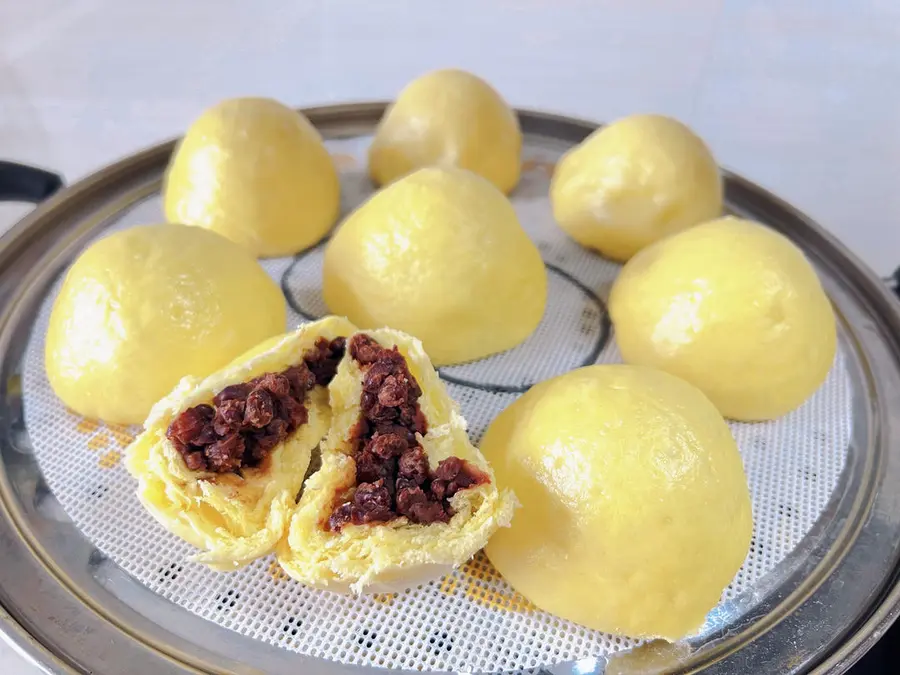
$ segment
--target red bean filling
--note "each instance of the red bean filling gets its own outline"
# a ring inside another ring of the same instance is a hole
[[[180,453],[190,470],[220,473],[239,472],[243,467],[257,467],[265,460],[272,449],[308,420],[308,411],[304,403],[307,392],[317,385],[325,386],[332,380],[345,350],[346,338],[340,337],[333,340],[319,338],[300,364],[279,373],[267,373],[248,382],[227,386],[214,397],[212,405],[199,405],[185,410],[171,423],[167,431],[167,437]]]
[[[366,335],[358,334],[350,340],[349,353],[364,370],[363,392],[361,396],[361,415],[351,434],[356,465],[356,486],[352,496],[341,499],[328,520],[329,530],[339,530],[347,523],[360,524],[389,521],[402,515],[415,523],[447,522],[453,514],[448,500],[460,490],[488,482],[488,476],[467,461],[453,456],[441,461],[434,471],[430,471],[427,457],[416,439],[416,433],[425,434],[428,426],[417,402],[422,392],[397,347],[386,349]]]

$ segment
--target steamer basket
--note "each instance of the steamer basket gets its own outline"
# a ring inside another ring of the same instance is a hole
[[[158,195],[161,176],[174,144],[169,142],[129,157],[58,193],[17,224],[0,242],[0,357],[3,371],[0,410],[0,625],[8,640],[49,672],[146,675],[165,673],[362,673],[388,668],[398,672],[526,672],[546,674],[631,673],[842,673],[884,633],[897,615],[899,592],[895,586],[900,539],[900,422],[892,412],[900,405],[900,307],[879,280],[830,235],[790,206],[742,178],[727,173],[727,208],[733,213],[763,222],[793,238],[815,264],[840,318],[840,350],[826,384],[801,409],[774,423],[732,425],[752,487],[755,537],[746,562],[699,635],[680,644],[642,643],[587,630],[538,611],[506,584],[482,554],[447,577],[397,595],[356,598],[307,589],[287,579],[270,558],[225,576],[184,561],[191,549],[161,529],[137,504],[133,483],[119,460],[134,431],[82,419],[65,409],[51,394],[43,372],[43,340],[50,306],[65,268],[89,242],[113,230],[162,219]],[[597,128],[589,122],[520,110],[525,139],[523,177],[512,198],[524,226],[542,251],[550,279],[549,309],[540,327],[525,344],[507,353],[440,372],[451,394],[459,401],[476,442],[496,414],[534,383],[587,363],[620,361],[604,303],[618,266],[576,246],[554,225],[546,190],[557,157]],[[386,104],[365,103],[304,110],[325,137],[341,173],[345,214],[373,192],[365,173],[365,148]],[[282,284],[294,326],[325,313],[319,290],[322,245],[293,258],[264,261],[267,271]],[[26,191],[36,199],[55,187],[36,185]]]

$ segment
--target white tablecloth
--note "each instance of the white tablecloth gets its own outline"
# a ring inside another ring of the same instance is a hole
[[[407,81],[430,68],[456,66],[477,72],[494,84],[512,103],[605,121],[634,112],[662,112],[689,123],[708,141],[722,164],[764,185],[815,217],[882,275],[900,264],[900,3],[887,0],[844,2],[805,0],[461,0],[452,3],[421,0],[291,2],[230,0],[8,0],[0,3],[0,157],[57,169],[69,182],[125,154],[179,133],[205,107],[229,95],[268,95],[294,105],[390,97]],[[0,645],[0,671],[10,675],[34,673]],[[5,227],[26,211],[23,207],[0,206],[0,226]]]

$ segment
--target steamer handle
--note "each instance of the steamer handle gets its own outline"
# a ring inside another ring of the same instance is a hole
[[[900,267],[898,267],[893,273],[892,275],[884,280],[896,297],[897,296],[900,300]]]
[[[8,201],[38,203],[50,197],[63,187],[63,180],[61,176],[55,173],[34,167],[7,161],[0,161],[0,202]]]

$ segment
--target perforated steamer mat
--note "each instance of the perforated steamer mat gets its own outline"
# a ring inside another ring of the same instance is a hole
[[[51,672],[134,673],[348,673],[368,670],[567,673],[686,672],[735,673],[842,672],[883,632],[897,614],[898,596],[894,581],[900,535],[900,428],[892,412],[900,402],[900,316],[895,302],[872,274],[817,226],[779,200],[740,178],[728,176],[728,206],[732,212],[764,222],[790,235],[816,264],[840,317],[840,351],[826,383],[802,408],[781,420],[763,424],[732,424],[751,486],[755,525],[753,544],[744,565],[698,636],[678,645],[645,644],[584,629],[537,610],[505,583],[482,554],[449,576],[404,593],[359,598],[311,590],[288,579],[270,557],[234,574],[219,574],[185,561],[192,549],[162,529],[140,507],[120,459],[134,431],[89,421],[68,412],[52,395],[43,372],[43,341],[49,309],[64,269],[87,243],[116,229],[162,220],[158,183],[173,144],[167,143],[125,160],[62,192],[12,229],[0,246],[0,348],[2,355],[0,594],[4,634]],[[525,140],[523,180],[511,198],[524,226],[543,252],[550,282],[549,306],[541,326],[526,343],[508,353],[441,371],[450,392],[460,404],[476,443],[493,417],[532,384],[588,363],[619,362],[604,300],[619,268],[567,240],[553,221],[547,194],[553,162],[594,128],[591,123],[521,111]],[[342,174],[345,213],[373,191],[365,176],[365,147],[384,104],[358,104],[305,111],[324,134]],[[283,287],[294,326],[326,312],[319,292],[322,246],[291,259],[266,260],[264,267]]]

